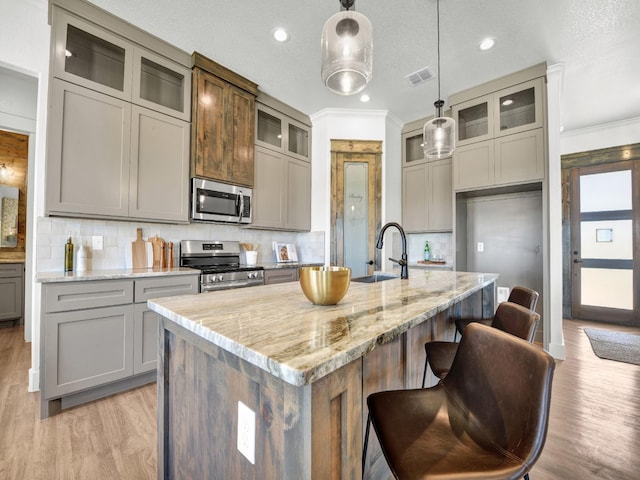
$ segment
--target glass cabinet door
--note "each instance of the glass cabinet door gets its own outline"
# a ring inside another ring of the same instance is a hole
[[[490,138],[493,134],[490,122],[492,117],[492,105],[488,99],[484,100],[475,99],[459,105],[454,108],[458,129],[458,133],[457,144],[462,145]]]
[[[296,156],[302,157],[307,160],[309,159],[309,132],[308,128],[304,128],[289,122],[288,129],[288,151]]]
[[[495,136],[507,135],[523,131],[541,127],[542,125],[542,109],[541,92],[542,84],[540,78],[536,80],[515,86],[496,93],[496,129]]]
[[[191,116],[190,107],[191,85],[191,70],[185,67],[142,49],[135,48],[133,98],[133,102],[152,109],[189,121]]]
[[[409,164],[417,162],[424,161],[425,159],[423,144],[423,134],[421,130],[419,133],[412,134],[410,133],[403,136],[404,157],[404,164]]]
[[[131,75],[133,46],[122,39],[103,30],[89,23],[57,11],[54,66],[54,76],[129,101],[131,97],[131,86],[130,81]]]
[[[256,120],[257,124],[256,129],[256,139],[258,144],[262,143],[265,146],[273,148],[282,149],[282,135],[283,131],[282,126],[282,119],[260,107],[257,110]]]

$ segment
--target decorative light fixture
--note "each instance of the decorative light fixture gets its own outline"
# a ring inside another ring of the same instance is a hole
[[[367,17],[360,13],[348,10],[354,5],[355,0],[339,0],[341,4],[346,10],[337,13],[328,19],[323,28],[321,40],[321,75],[324,85],[335,93],[341,95],[353,95],[363,90],[372,77],[372,52],[373,48],[372,31],[372,26]]]
[[[11,173],[5,163],[2,163],[0,166],[0,177],[2,178],[6,178],[11,175],[9,174]]]
[[[426,122],[423,129],[423,147],[426,158],[437,159],[448,157],[453,154],[455,147],[455,121],[451,118],[442,116],[442,108],[445,102],[440,99],[440,81],[441,77],[440,60],[440,29],[439,6],[439,0],[437,0],[437,52],[438,100],[433,104],[436,108],[436,117]]]

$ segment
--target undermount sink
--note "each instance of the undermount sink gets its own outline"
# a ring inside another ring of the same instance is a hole
[[[387,274],[381,273],[383,274],[375,274],[351,279],[352,282],[369,283],[375,283],[393,279],[397,279],[400,276],[391,274]]]

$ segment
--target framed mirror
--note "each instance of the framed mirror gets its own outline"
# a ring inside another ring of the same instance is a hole
[[[17,247],[18,241],[18,222],[19,200],[19,188],[11,186],[0,185],[0,248],[13,248]]]

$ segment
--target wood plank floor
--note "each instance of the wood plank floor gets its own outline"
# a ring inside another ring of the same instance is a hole
[[[22,327],[0,329],[0,479],[121,479],[142,480],[156,478],[156,387],[151,385],[71,409],[46,420],[39,420],[39,393],[27,393],[27,378],[30,365],[30,344],[24,344]],[[640,478],[640,366],[600,359],[593,354],[590,344],[582,329],[587,326],[640,333],[640,330],[578,321],[564,321],[564,327],[567,359],[557,363],[553,387],[550,429],[543,453],[530,475],[533,480],[597,479],[623,480]]]

